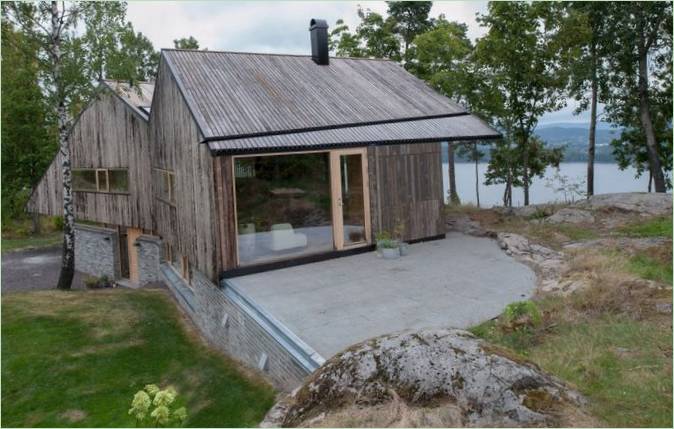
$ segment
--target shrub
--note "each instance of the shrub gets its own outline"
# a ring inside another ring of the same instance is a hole
[[[173,387],[168,387],[162,391],[157,385],[149,384],[144,389],[137,392],[134,396],[128,414],[135,418],[137,427],[169,427],[181,426],[187,418],[187,412],[185,407],[180,407],[174,410],[172,408],[175,404],[177,393]]]
[[[64,218],[61,216],[56,216],[52,218],[52,223],[54,230],[58,231],[63,230],[64,224]]]
[[[536,305],[531,301],[522,301],[518,302],[515,302],[508,305],[499,320],[501,328],[508,331],[516,331],[524,329],[534,328],[540,325],[542,321],[540,312]]]
[[[85,286],[89,289],[96,289],[109,288],[113,286],[113,282],[105,275],[101,277],[89,277],[84,280]]]

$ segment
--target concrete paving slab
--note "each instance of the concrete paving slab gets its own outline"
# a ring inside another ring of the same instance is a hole
[[[497,316],[507,304],[529,298],[535,289],[535,275],[529,268],[506,255],[493,240],[451,233],[443,240],[415,244],[410,247],[410,255],[396,260],[384,260],[373,252],[229,279],[229,283],[273,316],[324,357],[328,358],[352,344],[376,336],[407,329],[418,329],[428,327],[450,327],[465,328]]]

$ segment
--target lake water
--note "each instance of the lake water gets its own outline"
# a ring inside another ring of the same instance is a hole
[[[648,176],[647,172],[639,178],[635,178],[635,171],[632,167],[621,171],[616,164],[595,164],[595,194],[623,192],[646,192],[648,187]],[[548,168],[544,178],[535,178],[530,190],[530,202],[533,204],[560,201],[565,201],[565,194],[554,189],[560,187],[558,178],[556,174],[556,169]],[[474,163],[456,163],[456,173],[457,191],[462,203],[471,203],[476,204]],[[489,207],[502,204],[503,194],[506,185],[484,185],[484,175],[487,169],[487,163],[479,163],[478,168],[480,179],[479,191],[481,207]],[[580,162],[576,163],[560,163],[559,175],[567,177],[569,182],[582,183],[581,190],[585,192],[586,163]],[[523,206],[523,188],[513,188],[513,206]],[[444,188],[446,197],[448,188],[448,164],[444,162],[443,167]],[[567,193],[566,199],[581,199],[578,195],[573,196]]]

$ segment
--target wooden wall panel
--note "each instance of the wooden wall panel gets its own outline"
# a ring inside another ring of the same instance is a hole
[[[199,144],[200,136],[195,123],[166,62],[161,60],[152,106],[151,129],[153,140],[152,167],[169,170],[175,173],[176,199],[175,207],[154,197],[155,213],[155,230],[166,241],[172,244],[179,253],[187,257],[192,265],[213,280],[217,277],[219,264],[218,255],[218,226],[216,219],[215,185],[213,174],[213,159],[206,144]]]
[[[221,156],[213,158],[214,168],[215,186],[219,240],[218,252],[219,268],[220,271],[236,268],[237,264],[237,255],[236,224],[234,187],[232,182],[233,174],[233,165],[231,156]]]
[[[399,222],[405,225],[405,241],[437,236],[445,232],[442,214],[443,199],[443,186],[440,142],[420,144],[393,145],[387,146],[373,146],[368,148],[369,177],[370,181],[370,197],[373,235],[382,230],[392,231]]]
[[[129,107],[109,90],[103,90],[87,108],[74,125],[69,136],[73,168],[127,168],[129,176],[129,194],[120,194],[73,192],[75,219],[87,220],[136,228],[152,229],[151,180],[148,168],[151,150],[149,130],[148,124],[131,111]],[[33,193],[28,205],[29,210],[48,215],[62,215],[62,189],[61,156],[59,152]]]

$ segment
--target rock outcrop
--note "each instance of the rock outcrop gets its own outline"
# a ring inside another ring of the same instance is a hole
[[[594,210],[599,209],[611,209],[637,213],[650,216],[664,216],[672,213],[672,195],[660,193],[614,193],[612,194],[605,194],[595,195],[586,200],[582,200],[574,204],[575,207],[590,209]]]
[[[383,336],[357,344],[332,358],[316,371],[306,383],[270,411],[262,426],[268,427],[289,426],[456,426],[480,427],[507,426],[511,427],[592,425],[592,419],[584,411],[584,400],[581,395],[534,365],[512,357],[477,338],[468,332],[454,329],[430,329],[416,332],[405,332]]]
[[[566,207],[568,208],[563,208],[557,211],[549,217],[545,218],[545,222],[554,224],[563,223],[581,224],[586,223],[594,223],[595,219],[594,215],[589,211],[581,209]]]
[[[539,285],[539,291],[563,294],[568,294],[585,286],[583,282],[579,280],[570,280],[562,278],[562,273],[568,269],[567,263],[563,253],[532,242],[522,235],[511,233],[497,233],[497,241],[500,247],[509,255],[531,267],[536,272]]]

